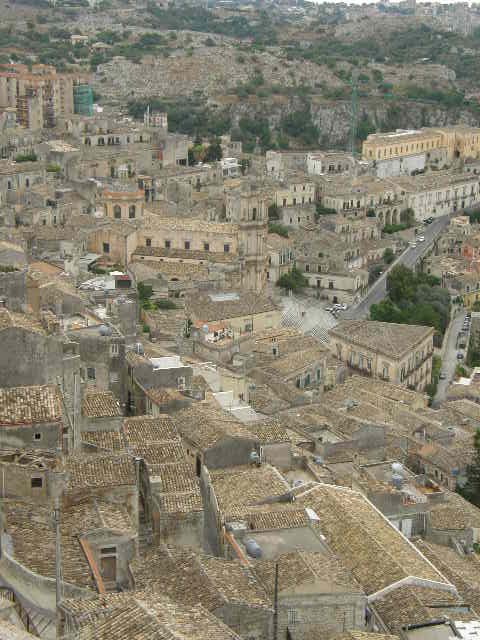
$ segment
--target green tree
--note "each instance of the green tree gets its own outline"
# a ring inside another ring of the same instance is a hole
[[[308,281],[299,270],[294,266],[293,269],[286,274],[283,274],[276,283],[279,287],[283,288],[288,291],[290,290],[294,292],[297,292],[308,286]]]
[[[415,292],[415,277],[412,271],[403,265],[398,265],[390,271],[387,277],[387,289],[389,297],[392,302],[397,303],[406,300],[412,300]]]
[[[473,439],[474,451],[474,455],[472,461],[467,467],[466,472],[467,480],[463,487],[458,487],[457,490],[462,496],[476,506],[480,506],[480,430],[477,429]]]
[[[210,141],[210,143],[206,150],[205,157],[205,161],[208,162],[218,161],[222,159],[223,153],[220,140],[219,139],[215,139]]]
[[[289,238],[289,231],[287,226],[277,223],[271,223],[271,221],[268,225],[268,232],[270,233],[279,235],[285,238]]]
[[[391,264],[395,259],[395,255],[392,249],[390,248],[386,248],[383,254],[383,261],[387,264]]]

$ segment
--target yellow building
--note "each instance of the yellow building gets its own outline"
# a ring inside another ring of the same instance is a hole
[[[419,130],[399,131],[388,133],[370,134],[363,143],[362,152],[362,156],[364,160],[373,161],[418,154],[430,151],[444,146],[444,139],[442,135],[439,131],[428,129],[423,129]]]
[[[97,200],[97,205],[103,212],[106,218],[121,220],[129,220],[142,219],[144,210],[145,199],[144,190],[128,183],[117,182],[110,185],[106,185]]]
[[[439,151],[443,151],[446,159],[450,161],[457,157],[464,159],[480,157],[480,128],[461,126],[438,128],[424,128],[417,130],[398,130],[394,132],[370,134],[363,143],[362,152],[363,159],[369,161],[379,161],[421,154],[433,154]]]
[[[329,331],[330,339],[330,347],[334,355],[352,369],[360,371],[364,374],[421,391],[431,382],[434,327],[388,323],[365,320],[345,320]]]

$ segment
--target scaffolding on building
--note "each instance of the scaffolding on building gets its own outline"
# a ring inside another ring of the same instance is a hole
[[[93,91],[89,84],[83,83],[77,84],[73,86],[74,113],[85,116],[93,116]]]

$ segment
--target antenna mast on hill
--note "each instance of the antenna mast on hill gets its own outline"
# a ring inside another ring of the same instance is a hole
[[[352,70],[350,85],[351,83],[351,117],[350,140],[350,151],[353,157],[355,157],[356,133],[357,133],[357,84],[358,72],[356,68]]]

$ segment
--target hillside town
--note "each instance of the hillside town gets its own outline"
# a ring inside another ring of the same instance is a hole
[[[480,114],[435,123],[419,117],[414,127],[364,127],[366,115],[357,110],[357,76],[352,75],[344,145],[320,136],[308,110],[291,112],[275,137],[252,125],[205,133],[205,112],[191,134],[182,131],[177,110],[155,102],[153,74],[129,79],[122,66],[140,66],[125,55],[106,59],[113,44],[94,37],[112,27],[108,16],[128,14],[128,3],[112,6],[88,1],[67,40],[101,58],[97,67],[19,59],[0,26],[0,42],[9,52],[0,62],[0,640],[480,640]],[[336,29],[353,28],[361,20],[427,20],[445,32],[473,38],[480,21],[476,8],[461,4],[455,9],[408,0],[398,5],[327,6],[322,16],[337,16]],[[312,7],[273,2],[271,10],[312,25]],[[4,13],[30,21],[29,4],[10,4]],[[183,83],[178,55],[160,60]],[[157,97],[184,90],[163,78]],[[212,15],[228,22],[229,3],[218,3]],[[186,31],[171,27],[159,38],[181,39]],[[176,10],[151,3],[151,16]],[[206,61],[206,82],[220,82]],[[151,83],[147,93],[136,92],[140,82]],[[238,13],[257,10],[239,1]]]

